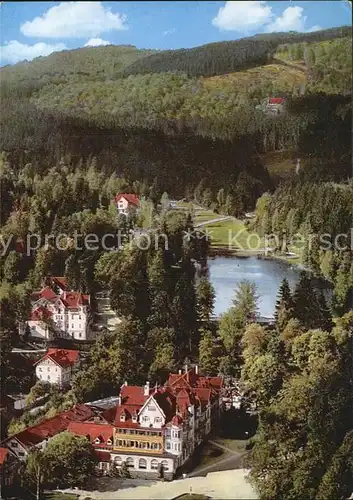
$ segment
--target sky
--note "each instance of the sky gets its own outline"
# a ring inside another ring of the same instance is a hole
[[[165,49],[188,48],[212,42],[236,39],[260,33],[280,31],[291,31],[308,32],[333,27],[352,24],[352,15],[351,4],[345,0],[317,1],[206,1],[178,1],[93,2],[79,1],[57,2],[0,2],[0,48],[0,65],[13,64],[22,60],[48,55],[54,51],[111,44],[119,45],[124,44],[134,45],[138,48]]]

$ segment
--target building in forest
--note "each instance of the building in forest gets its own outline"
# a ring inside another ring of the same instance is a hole
[[[116,205],[118,214],[122,214],[127,215],[131,212],[136,211],[140,208],[140,201],[139,197],[134,194],[130,193],[120,193],[116,195],[115,200]]]
[[[42,290],[33,292],[31,298],[32,303],[30,316],[26,323],[20,325],[20,333],[23,334],[27,331],[31,337],[47,340],[51,340],[55,337],[59,337],[70,338],[76,340],[89,340],[91,336],[91,331],[90,296],[79,292],[70,290],[67,281],[65,277],[55,277],[51,276],[44,279]]]

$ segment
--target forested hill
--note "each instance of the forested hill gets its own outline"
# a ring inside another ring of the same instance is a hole
[[[228,42],[213,43],[194,48],[169,51],[161,51],[139,60],[124,68],[121,72],[124,76],[128,75],[177,71],[185,72],[190,76],[213,76],[231,72],[241,69],[260,65],[270,61],[276,49],[280,44],[306,42],[322,41],[351,35],[351,27],[334,28],[310,33],[278,33],[259,35]]]
[[[101,171],[122,176],[130,183],[140,179],[161,193],[166,190],[173,196],[182,196],[192,192],[200,182],[216,196],[216,191],[227,186],[231,193],[242,192],[242,207],[252,209],[258,195],[272,187],[263,157],[267,152],[286,151],[292,156],[292,166],[298,157],[310,166],[315,177],[325,174],[325,180],[339,182],[349,176],[351,171],[351,108],[350,104],[351,50],[350,28],[345,27],[304,34],[291,33],[261,35],[232,42],[224,42],[187,50],[151,52],[139,50],[132,46],[109,46],[65,51],[1,69],[0,150],[6,152],[10,164],[17,170],[29,163],[44,171],[64,159],[71,165],[82,164],[95,156]],[[282,95],[287,98],[289,112],[273,117],[256,109],[265,97]],[[160,61],[152,74],[133,74],[135,65],[153,60]],[[280,54],[285,61],[288,52],[290,62],[299,63],[305,70],[297,70],[285,64],[271,63],[271,56]],[[288,50],[301,45],[303,60],[297,60],[298,50]],[[172,59],[181,63],[174,67],[163,63]],[[304,77],[305,95],[300,95]],[[181,72],[183,61],[189,65]],[[218,71],[224,75],[208,76]],[[243,64],[247,69],[239,71]]]

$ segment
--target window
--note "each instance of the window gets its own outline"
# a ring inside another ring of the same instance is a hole
[[[171,429],[168,429],[167,427],[165,435],[167,437],[171,437]]]
[[[120,420],[121,422],[125,422],[125,415],[123,412],[120,416]]]
[[[145,459],[141,458],[139,461],[139,469],[146,469],[147,467],[147,461]]]
[[[50,375],[48,375],[47,379],[49,382],[50,378]]]
[[[48,366],[47,370],[50,371],[50,366]]]
[[[149,405],[148,408],[149,411],[156,411],[156,407],[152,405]]]
[[[40,366],[38,369],[39,372],[42,372],[42,368]]]
[[[120,456],[116,456],[114,459],[114,464],[117,466],[121,466],[122,462],[122,460]]]
[[[157,470],[158,468],[158,461],[154,459],[151,462],[151,470]]]
[[[129,468],[134,468],[134,459],[130,457],[126,459],[126,466]]]
[[[26,454],[23,452],[19,452],[18,455],[22,457]]]
[[[81,315],[79,315],[79,319],[81,320]]]
[[[97,437],[94,442],[96,444],[100,444],[100,439],[101,438]]]
[[[111,446],[112,445],[112,441],[109,437],[107,441],[108,442],[106,442],[108,446]]]
[[[142,421],[145,422],[149,422],[149,416],[143,416]]]
[[[13,448],[17,448],[18,447],[18,443],[14,441],[12,443],[11,441],[11,445]]]
[[[79,335],[80,339],[82,336],[82,334],[80,332]]]
[[[137,415],[133,415],[132,418],[132,422],[135,423],[137,422]]]
[[[169,465],[167,460],[163,460],[161,463],[162,467],[163,467],[164,471],[168,471],[169,469]]]
[[[168,440],[166,443],[166,449],[169,450],[170,450],[170,443]]]
[[[155,423],[158,423],[162,421],[162,418],[160,417],[155,417],[154,420]]]

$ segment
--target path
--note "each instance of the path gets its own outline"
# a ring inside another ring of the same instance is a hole
[[[247,478],[249,471],[245,469],[237,469],[210,473],[205,477],[196,477],[178,480],[162,482],[158,481],[145,481],[142,487],[141,481],[137,482],[135,487],[132,486],[131,480],[127,480],[113,491],[100,492],[96,491],[68,490],[62,490],[66,493],[74,493],[80,496],[80,500],[87,498],[98,500],[152,499],[171,500],[186,493],[190,493],[208,496],[215,499],[224,499],[245,500],[258,499],[258,495],[250,484]],[[131,483],[132,488],[123,486]]]
[[[212,440],[210,440],[207,442],[227,452],[226,456],[210,464],[196,470],[188,475],[188,477],[194,477],[203,476],[209,473],[231,469],[239,469],[242,464],[242,458],[243,454],[235,451]]]
[[[211,223],[215,223],[227,220],[234,219],[234,220],[236,219],[232,216],[221,216],[223,217],[219,217],[212,219],[210,219],[194,225],[194,228],[202,227],[203,226]]]

